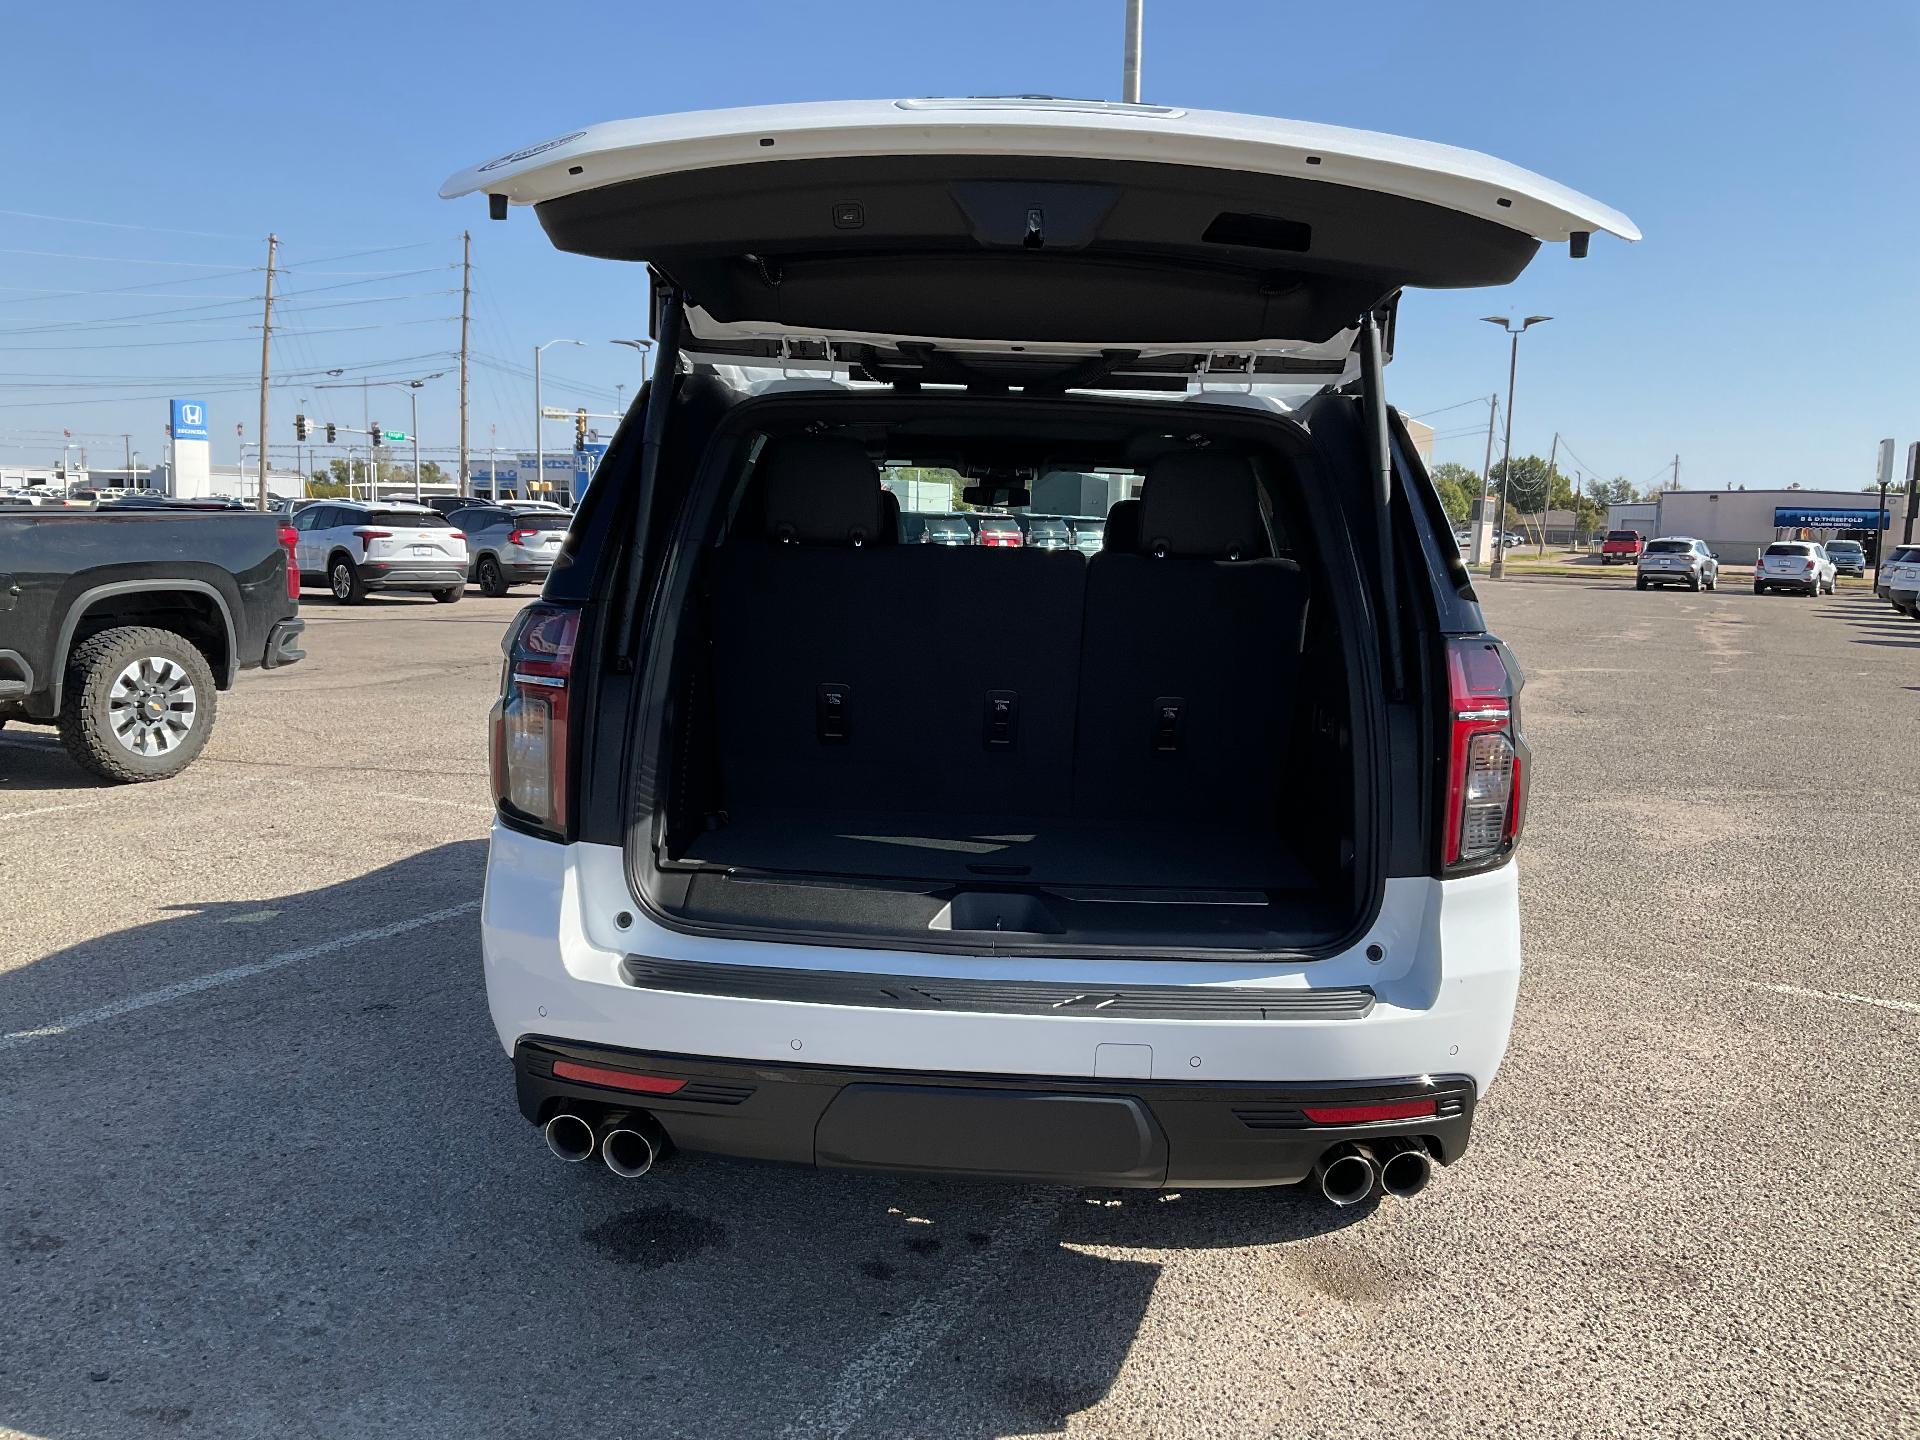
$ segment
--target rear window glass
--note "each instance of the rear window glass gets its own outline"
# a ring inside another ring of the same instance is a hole
[[[549,531],[565,531],[570,525],[573,516],[564,512],[523,512],[513,517],[514,528],[526,530]]]
[[[1829,542],[1827,547],[1830,553],[1835,551],[1850,553],[1862,552],[1862,547],[1858,542],[1844,541]]]
[[[1011,519],[1002,519],[986,518],[981,521],[980,527],[982,531],[994,533],[1018,533],[1020,529],[1018,522]]]
[[[1607,541],[1624,541],[1628,542],[1635,541],[1641,538],[1637,532],[1626,530],[1616,530],[1608,533],[1606,537]]]
[[[437,512],[404,510],[377,510],[368,513],[367,518],[370,523],[389,525],[414,529],[455,528],[450,518]]]
[[[1669,554],[1690,553],[1692,549],[1690,542],[1671,540],[1660,540],[1649,543],[1646,547],[1647,554]]]
[[[1768,546],[1765,554],[1769,556],[1807,556],[1812,553],[1811,546],[1807,544],[1774,543]]]

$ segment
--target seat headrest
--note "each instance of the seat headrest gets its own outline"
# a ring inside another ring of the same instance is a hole
[[[1141,502],[1137,499],[1126,499],[1113,503],[1108,512],[1102,540],[1102,550],[1124,553],[1136,553],[1140,548],[1139,510]]]
[[[898,496],[890,490],[882,489],[880,494],[881,506],[880,531],[874,543],[885,545],[898,544],[900,539],[901,507]]]
[[[1179,556],[1213,559],[1247,559],[1269,556],[1270,545],[1260,502],[1258,482],[1249,462],[1243,458],[1195,453],[1179,453],[1160,457],[1148,465],[1141,489],[1138,550],[1148,555]]]
[[[861,444],[843,437],[805,436],[771,441],[761,460],[766,532],[775,542],[823,546],[858,546],[879,543],[882,533],[882,505],[878,471]]]

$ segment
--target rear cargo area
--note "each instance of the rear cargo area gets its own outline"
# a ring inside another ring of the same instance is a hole
[[[1284,449],[1127,426],[1063,434],[816,423],[808,433],[765,433],[743,448],[677,622],[671,717],[651,888],[669,915],[696,924],[919,945],[1132,946],[1277,950],[1318,944],[1351,926],[1367,894],[1357,844],[1360,799],[1349,612]],[[1031,488],[1030,504],[968,516],[978,530],[1004,513],[1049,539],[1063,528],[1028,516],[1072,503],[1104,523],[1095,550],[914,543],[916,510],[948,476],[955,505],[965,479]]]

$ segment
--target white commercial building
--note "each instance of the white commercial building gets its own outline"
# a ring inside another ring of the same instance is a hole
[[[1898,544],[1908,497],[1890,490],[1886,512],[1878,510],[1878,491],[1788,490],[1678,490],[1661,492],[1654,502],[1609,507],[1609,528],[1639,529],[1646,536],[1685,536],[1702,540],[1725,564],[1750,565],[1764,546],[1777,539],[1802,538],[1823,541],[1842,538],[1860,540],[1871,556],[1875,553],[1877,532],[1890,524]]]

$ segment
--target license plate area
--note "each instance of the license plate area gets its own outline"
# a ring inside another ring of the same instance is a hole
[[[822,1166],[913,1173],[1041,1178],[1091,1185],[1157,1183],[1167,1173],[1168,1149],[1165,1135],[1143,1102],[1129,1096],[932,1086],[853,1084],[843,1088],[820,1118],[814,1137],[816,1163]]]

